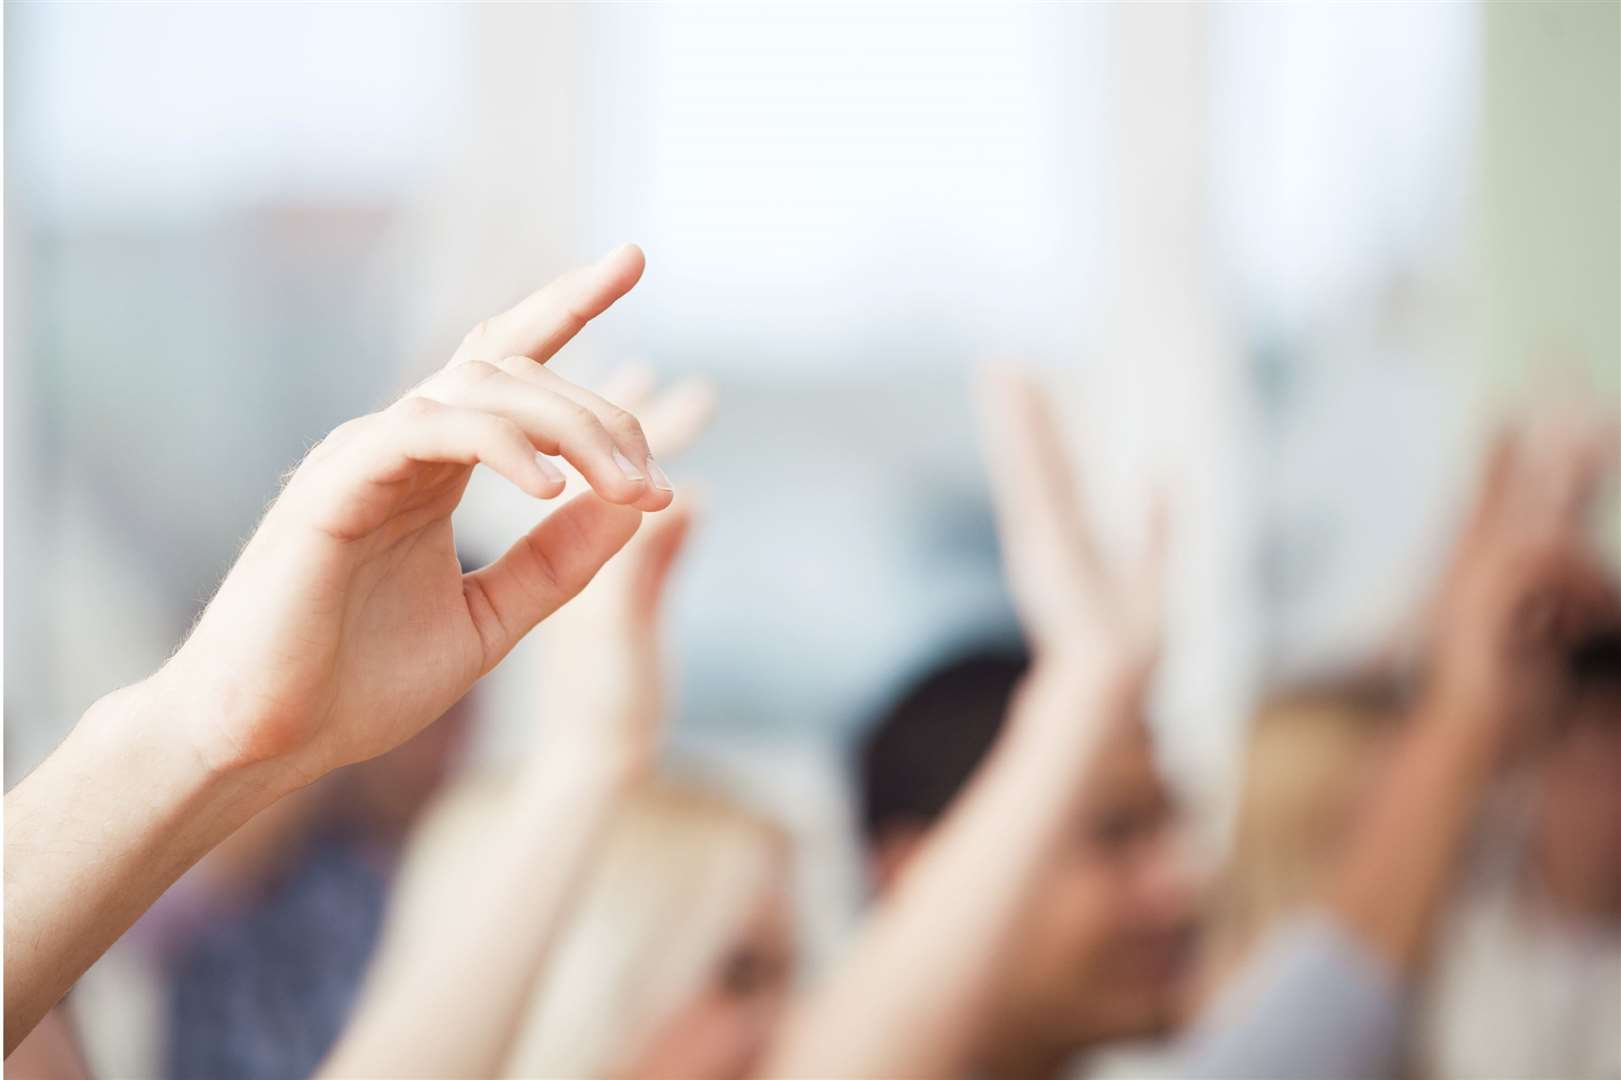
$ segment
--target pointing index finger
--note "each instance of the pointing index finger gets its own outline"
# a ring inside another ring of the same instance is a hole
[[[589,266],[568,271],[510,309],[479,324],[467,335],[450,363],[456,364],[479,360],[494,364],[509,356],[526,356],[544,363],[587,324],[635,286],[645,269],[645,256],[640,248],[627,242]]]

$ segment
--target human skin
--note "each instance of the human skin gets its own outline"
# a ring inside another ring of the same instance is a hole
[[[859,934],[839,969],[793,1016],[763,1070],[771,1076],[948,1078],[967,1074],[987,1051],[1005,966],[1021,926],[1035,911],[1065,848],[1101,750],[1118,731],[1136,721],[1158,651],[1164,537],[1157,516],[1146,554],[1134,568],[1106,566],[1098,554],[1055,419],[1037,387],[1012,371],[996,371],[981,384],[985,441],[1005,565],[1016,609],[1035,656],[1031,670],[1015,694],[1002,736]]]
[[[1567,660],[1576,642],[1595,630],[1621,625],[1621,604],[1588,528],[1589,511],[1614,464],[1613,430],[1596,426],[1570,425],[1556,435],[1519,430],[1500,437],[1485,470],[1479,494],[1445,577],[1439,601],[1432,675],[1374,797],[1353,829],[1327,901],[1349,930],[1399,974],[1410,975],[1418,970],[1485,793],[1502,772],[1545,746],[1577,702]]]
[[[55,752],[5,797],[5,1046],[8,1054],[94,960],[187,868],[261,809],[338,767],[374,757],[405,741],[444,713],[533,626],[573,596],[636,531],[643,513],[667,507],[674,496],[634,417],[565,381],[543,364],[583,326],[636,284],[645,265],[641,250],[627,244],[589,267],[573,271],[471,332],[446,366],[387,409],[340,425],[294,471],[187,640],[158,673],[98,700]],[[592,488],[549,515],[491,565],[467,575],[459,569],[450,518],[476,465],[484,465],[538,500],[564,491],[564,477],[550,455],[566,458]]]
[[[690,531],[692,510],[688,496],[645,525],[577,600],[540,630],[545,658],[541,698],[542,738],[480,820],[481,843],[450,855],[429,880],[409,872],[393,903],[380,952],[349,1024],[318,1072],[325,1077],[495,1076],[510,1049],[533,993],[618,804],[653,768],[663,724],[661,612],[674,565]],[[614,396],[648,417],[647,436],[662,454],[680,452],[703,426],[708,414],[707,395],[688,383],[654,399],[628,386]]]

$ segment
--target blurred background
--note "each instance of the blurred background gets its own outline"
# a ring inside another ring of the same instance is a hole
[[[671,472],[706,491],[706,510],[671,613],[680,684],[673,752],[734,777],[801,835],[812,943],[834,940],[860,892],[844,801],[847,743],[908,677],[956,646],[1012,636],[969,401],[973,365],[997,356],[1041,365],[1063,392],[1091,495],[1108,530],[1125,541],[1156,484],[1174,492],[1176,593],[1171,651],[1156,711],[1172,769],[1219,849],[1248,714],[1262,688],[1374,655],[1399,637],[1440,557],[1486,424],[1542,383],[1621,403],[1621,6],[1578,3],[908,7],[7,4],[5,10],[5,784],[32,768],[94,699],[160,665],[229,566],[287,468],[341,419],[379,407],[444,361],[465,329],[573,265],[631,239],[649,254],[644,282],[556,361],[588,380],[634,358],[667,375],[707,373],[719,390],[715,427]],[[149,1072],[163,1025],[141,967],[113,952],[81,995],[108,1005],[93,1054],[110,1076]],[[487,761],[514,754],[533,730],[534,656],[521,650],[488,681],[470,753]],[[459,514],[464,549],[487,557],[529,526],[533,508],[480,481]]]

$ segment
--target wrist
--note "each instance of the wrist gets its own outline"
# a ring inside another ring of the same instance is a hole
[[[165,856],[174,859],[176,875],[252,816],[299,785],[290,783],[287,770],[273,765],[248,766],[212,761],[198,750],[183,704],[172,699],[163,681],[150,679],[115,691],[98,700],[86,712],[69,737],[77,748],[64,757],[78,774],[76,786],[130,790],[126,802],[161,824]]]
[[[207,626],[201,626],[173,657],[148,679],[129,690],[138,690],[148,711],[185,740],[212,777],[244,774],[277,776],[289,791],[308,784],[333,768],[335,764],[316,760],[308,738],[309,720],[305,715],[278,704],[269,685],[240,675],[234,662],[221,660],[221,649],[206,646],[193,650]]]
[[[1152,666],[1088,651],[1054,650],[1038,654],[1015,699],[1009,715],[1014,742],[1031,746],[1036,753],[1055,762],[1081,754],[1115,724],[1141,716],[1143,701],[1151,681]]]
[[[1038,651],[1032,666],[1032,682],[1036,675],[1053,687],[1053,692],[1064,694],[1093,712],[1112,716],[1140,711],[1151,687],[1156,667],[1156,657],[1115,649],[1088,649],[1061,647]]]
[[[264,796],[265,804],[304,785],[309,779],[286,760],[247,753],[229,734],[233,708],[227,696],[212,695],[200,682],[192,680],[172,661],[152,676],[106,695],[90,707],[81,724],[94,737],[153,764],[165,778],[211,793],[251,790]]]

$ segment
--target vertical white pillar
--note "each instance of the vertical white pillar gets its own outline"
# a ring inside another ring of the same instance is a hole
[[[1221,319],[1213,292],[1209,180],[1209,8],[1193,5],[1125,5],[1118,11],[1118,282],[1111,352],[1096,369],[1110,384],[1105,394],[1122,466],[1111,479],[1131,486],[1115,503],[1141,519],[1159,477],[1171,497],[1174,537],[1169,641],[1158,712],[1166,764],[1188,788],[1204,840],[1216,840],[1223,831],[1253,684],[1256,632],[1249,586],[1251,499],[1248,482],[1243,358],[1233,330]]]

